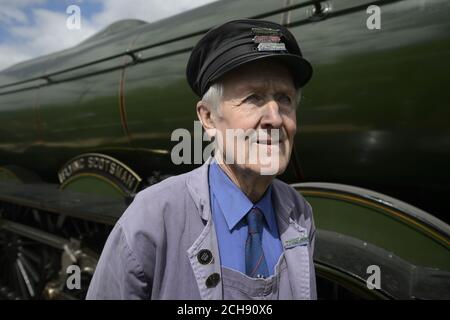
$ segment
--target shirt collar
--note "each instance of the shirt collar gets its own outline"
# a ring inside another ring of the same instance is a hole
[[[255,204],[238,188],[215,161],[213,161],[210,166],[209,177],[209,182],[211,190],[215,197],[222,211],[228,227],[230,231],[238,224],[253,207],[256,207],[262,211],[270,231],[275,232],[277,227],[272,202],[272,186],[270,185],[261,199]]]

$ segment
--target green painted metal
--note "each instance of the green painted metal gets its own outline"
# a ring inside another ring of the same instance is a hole
[[[187,85],[184,73],[190,49],[204,32],[215,25],[231,19],[246,17],[262,18],[286,24],[298,39],[305,55],[312,63],[315,71],[312,82],[306,87],[298,114],[299,130],[296,139],[296,151],[289,169],[282,177],[286,182],[313,181],[327,181],[361,186],[395,196],[447,219],[446,195],[450,190],[450,174],[446,167],[450,160],[450,131],[446,119],[450,118],[449,91],[439,89],[449,84],[450,19],[450,2],[441,0],[425,3],[419,0],[378,1],[382,13],[380,30],[368,30],[366,26],[368,1],[327,1],[320,6],[331,9],[321,16],[313,16],[314,6],[312,1],[222,1],[151,24],[140,21],[120,21],[74,48],[19,64],[0,72],[0,165],[15,164],[36,172],[47,181],[56,182],[55,172],[69,159],[81,153],[105,151],[131,165],[142,177],[148,177],[153,169],[173,174],[191,170],[192,166],[175,166],[171,164],[169,154],[174,143],[170,141],[170,133],[177,128],[193,129],[195,97]],[[146,150],[146,161],[136,160],[132,153],[136,150]]]
[[[377,193],[374,197],[370,191],[359,188],[350,191],[346,188],[339,185],[317,183],[319,184],[297,184],[296,186],[301,193],[313,207],[315,223],[318,229],[331,231],[360,240],[380,248],[414,265],[440,269],[450,271],[450,242],[449,225],[416,208],[404,205],[401,201]]]
[[[381,210],[366,207],[358,204],[320,197],[309,196],[307,199],[313,207],[315,220],[318,228],[326,230],[331,230],[354,237],[383,248],[402,258],[416,265],[427,265],[432,267],[450,270],[450,255],[448,247],[424,234],[420,233],[413,225],[408,225],[400,221],[394,217]]]
[[[75,176],[68,180],[66,184],[61,187],[61,190],[66,190],[74,192],[81,192],[98,195],[105,196],[113,198],[123,198],[127,195],[123,191],[112,182],[100,176],[89,175],[85,174],[80,174]]]
[[[243,17],[259,17],[287,24],[299,40],[305,54],[315,67],[314,79],[304,91],[304,98],[298,115],[300,128],[297,140],[298,164],[283,177],[288,182],[299,181],[300,162],[307,180],[341,182],[369,187],[394,195],[439,214],[445,204],[443,199],[431,201],[429,194],[447,193],[450,177],[444,165],[450,161],[448,140],[449,130],[444,120],[450,116],[445,102],[449,101],[448,91],[438,89],[433,83],[445,84],[449,81],[448,75],[449,27],[447,16],[450,6],[445,0],[425,4],[421,1],[380,1],[382,16],[382,30],[368,30],[365,25],[367,1],[337,1],[327,1],[332,6],[326,19],[310,22],[313,7],[309,1],[260,1],[256,3],[235,1],[220,2],[152,24],[129,21],[115,24],[100,34],[72,49],[13,66],[0,74],[0,86],[27,79],[37,79],[27,84],[3,88],[0,92],[30,86],[35,89],[0,95],[0,119],[8,125],[2,127],[0,146],[2,162],[18,164],[34,170],[50,181],[55,179],[54,173],[67,159],[83,152],[96,151],[100,148],[143,148],[169,151],[172,145],[168,138],[175,127],[192,128],[195,100],[185,81],[184,70],[190,49],[205,30],[223,21]],[[165,163],[160,169],[168,171],[184,171],[189,168],[175,168],[167,161],[150,159],[148,167],[140,169],[145,173],[159,162]],[[127,50],[135,53],[144,62],[133,64],[133,56],[124,54]],[[39,86],[47,82],[39,76],[50,75],[50,85]],[[86,76],[93,73],[115,68],[109,72]],[[288,4],[293,10],[282,12]],[[426,27],[426,32],[414,32]],[[63,68],[71,71],[59,73]],[[72,69],[81,64],[84,68]],[[120,99],[124,102],[121,112]]]
[[[421,2],[412,0],[381,4],[381,30],[369,30],[364,26],[368,15],[365,10],[352,11],[311,24],[302,24],[290,28],[301,42],[305,55],[311,60],[315,71],[312,82],[304,89],[304,98],[298,113],[300,132],[296,138],[300,161],[307,181],[326,181],[360,186],[391,195],[422,208],[448,221],[447,195],[450,190],[450,171],[446,168],[450,162],[450,128],[447,123],[450,118],[450,91],[441,89],[443,85],[450,82],[450,64],[447,58],[450,52],[450,21],[447,17],[450,11],[450,3],[446,1]],[[353,1],[330,1],[332,14]]]
[[[21,181],[12,171],[6,168],[0,167],[0,182],[16,183],[20,183]]]
[[[376,266],[380,269],[381,285],[379,294],[398,299],[450,299],[450,226],[423,211],[394,198],[368,190],[344,185],[328,183],[300,183],[293,186],[308,200],[313,209],[316,228],[316,247],[314,258],[317,266],[326,266],[324,277],[328,279],[334,278],[336,282],[351,289],[360,289],[367,294],[371,294],[365,283],[369,276],[367,271],[370,266]]]
[[[21,184],[24,183],[36,183],[41,182],[41,178],[31,171],[27,169],[14,165],[8,165],[4,166],[0,166],[0,182],[17,183]]]

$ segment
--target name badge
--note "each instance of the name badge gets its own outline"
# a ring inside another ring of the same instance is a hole
[[[287,240],[284,243],[284,247],[285,249],[289,249],[298,246],[303,246],[308,244],[309,240],[309,238],[307,237],[298,237],[293,239]]]

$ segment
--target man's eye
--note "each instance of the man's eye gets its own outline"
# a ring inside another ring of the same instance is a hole
[[[260,95],[254,94],[253,94],[249,96],[244,100],[245,103],[260,104],[263,100],[263,99]]]
[[[282,104],[287,105],[293,104],[292,103],[292,99],[288,95],[282,94],[283,95],[279,95],[277,100]]]

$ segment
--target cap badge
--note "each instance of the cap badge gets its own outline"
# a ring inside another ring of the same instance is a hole
[[[255,35],[274,35],[281,36],[282,34],[280,30],[279,29],[275,29],[259,27],[255,27],[253,28],[252,29],[252,34]]]
[[[257,49],[259,51],[287,51],[285,45],[281,40],[281,31],[277,29],[263,28],[252,28],[252,34],[254,35],[253,39],[252,39],[254,43],[258,44]]]

